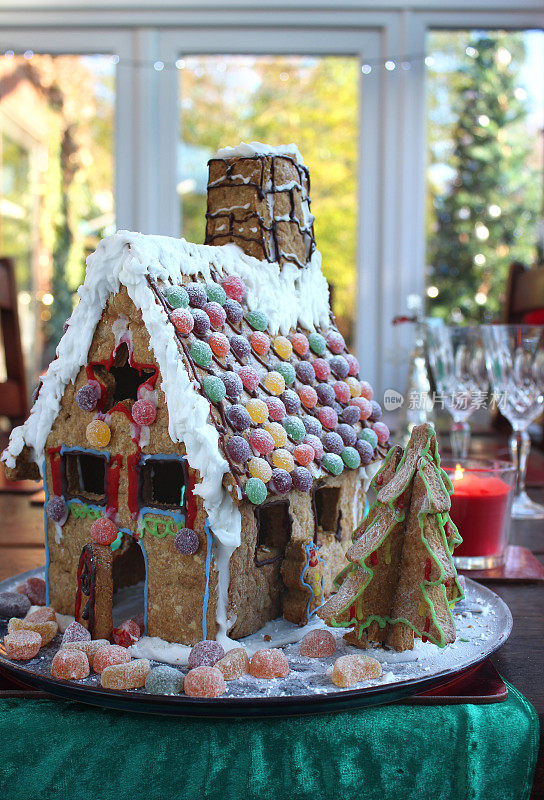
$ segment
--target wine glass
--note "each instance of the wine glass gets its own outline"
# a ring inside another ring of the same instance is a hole
[[[428,346],[430,363],[438,393],[436,398],[452,417],[450,438],[453,457],[460,461],[467,457],[470,440],[470,427],[468,421],[474,410],[485,405],[489,388],[489,380],[486,367],[485,354],[480,327],[464,327],[431,324],[428,327]]]
[[[530,519],[544,518],[544,506],[537,504],[527,496],[525,484],[527,461],[531,444],[527,428],[541,413],[544,402],[544,326],[513,325],[482,325],[489,374],[493,388],[494,398],[500,410],[512,425],[513,431],[509,441],[511,457],[517,469],[517,485],[512,507],[512,517],[519,519]]]

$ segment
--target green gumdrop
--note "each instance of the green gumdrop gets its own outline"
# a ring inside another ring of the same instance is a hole
[[[225,397],[226,389],[222,380],[216,376],[211,375],[205,377],[203,381],[203,388],[205,393],[212,403],[218,403]]]
[[[219,284],[213,283],[209,283],[205,286],[208,299],[210,301],[216,302],[223,306],[226,301],[227,297],[225,290]]]
[[[356,449],[350,446],[346,446],[343,450],[341,454],[341,458],[346,466],[351,469],[355,469],[359,467],[361,462],[360,456]]]
[[[369,443],[373,450],[377,447],[378,442],[378,438],[375,432],[369,428],[364,428],[359,434],[359,438]]]
[[[261,331],[265,331],[268,325],[268,319],[265,313],[258,310],[254,310],[249,312],[247,316],[247,320],[250,325],[256,330]]]
[[[325,453],[322,459],[322,466],[328,470],[332,474],[336,476],[340,474],[343,470],[343,463],[342,459],[339,455],[332,453]]]
[[[283,425],[288,435],[297,443],[302,441],[306,435],[306,430],[303,423],[298,417],[292,416],[287,416],[283,421]]]
[[[212,362],[212,351],[209,345],[205,342],[199,341],[195,341],[191,346],[190,352],[191,356],[196,364],[203,367],[209,367]]]
[[[189,297],[187,291],[181,286],[171,286],[166,291],[166,299],[173,308],[187,308],[189,304]]]
[[[316,355],[320,356],[325,353],[326,345],[326,340],[321,334],[317,333],[310,333],[308,337],[309,345],[311,349]]]
[[[286,386],[290,386],[294,383],[296,375],[295,370],[292,364],[288,362],[277,362],[273,369],[283,376]]]
[[[245,484],[245,489],[246,495],[251,502],[256,505],[259,505],[263,503],[267,496],[267,488],[264,482],[258,478],[250,477]]]

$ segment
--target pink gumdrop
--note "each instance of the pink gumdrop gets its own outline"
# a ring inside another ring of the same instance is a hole
[[[259,455],[268,455],[274,448],[274,439],[267,431],[261,428],[257,428],[250,433],[250,445]]]
[[[346,354],[345,357],[349,367],[349,376],[357,376],[360,370],[359,362],[356,357],[351,354]]]
[[[257,678],[270,679],[285,677],[289,674],[290,669],[287,659],[282,651],[278,649],[260,649],[253,656],[250,663],[250,674]]]
[[[311,446],[314,452],[316,460],[320,461],[323,456],[324,451],[323,444],[320,438],[313,434],[307,434],[303,441],[304,441],[304,444]]]
[[[327,335],[326,339],[329,348],[333,353],[338,354],[342,353],[345,347],[345,342],[343,336],[337,331],[330,331]]]
[[[222,280],[221,285],[228,297],[239,302],[242,300],[246,292],[246,288],[242,279],[235,275],[231,275]]]
[[[43,579],[35,577],[29,577],[24,583],[17,586],[16,591],[27,596],[30,601],[33,605],[37,605],[44,606],[46,603],[46,587],[45,582]]]
[[[281,421],[286,415],[286,409],[284,404],[280,398],[276,397],[267,397],[264,401],[268,407],[269,415],[270,419],[274,421]]]
[[[184,680],[184,690],[187,695],[191,697],[212,698],[221,696],[226,690],[226,685],[223,674],[218,668],[211,666],[199,666],[190,670]]]
[[[91,635],[88,630],[76,621],[73,621],[65,630],[62,639],[62,645],[69,642],[82,641],[91,641]]]
[[[372,387],[368,381],[360,381],[361,391],[361,395],[368,400],[372,400],[374,393]]]
[[[257,388],[259,384],[259,378],[257,374],[254,369],[248,366],[243,366],[238,369],[238,375],[242,381],[243,385],[247,392],[254,392]]]
[[[360,413],[360,420],[366,420],[371,416],[372,412],[372,406],[370,402],[366,397],[360,396],[361,397],[352,398],[348,403],[353,406],[358,408]]]
[[[134,620],[130,619],[125,621],[117,628],[113,628],[113,633],[115,644],[124,647],[128,647],[136,643],[141,637],[139,625]]]
[[[328,361],[322,358],[317,358],[313,360],[312,365],[314,369],[316,377],[321,381],[326,381],[330,375],[331,370]]]
[[[156,420],[156,408],[151,401],[142,399],[135,402],[132,407],[132,417],[135,423],[142,426],[149,426]]]
[[[351,397],[351,393],[349,387],[344,381],[338,381],[333,384],[333,387],[337,400],[342,403],[348,403]]]
[[[101,674],[106,667],[130,662],[131,657],[126,647],[115,645],[108,645],[98,648],[94,656],[93,663],[93,671],[97,673]]]
[[[213,666],[219,660],[224,657],[225,653],[223,648],[218,642],[211,640],[203,640],[192,647],[188,660],[188,667],[193,668],[203,666]]]
[[[326,406],[320,409],[318,413],[318,418],[324,428],[331,430],[335,429],[338,423],[338,417],[336,411],[332,407]]]
[[[336,650],[336,639],[330,631],[324,630],[314,630],[308,632],[301,641],[300,646],[300,654],[305,657],[318,658],[330,656],[334,654]]]
[[[382,422],[377,422],[372,425],[372,428],[377,435],[379,444],[383,445],[387,444],[390,436],[390,432],[387,426]]]

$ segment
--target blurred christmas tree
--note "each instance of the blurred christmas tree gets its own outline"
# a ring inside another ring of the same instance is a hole
[[[527,134],[527,116],[526,93],[520,86],[520,70],[525,54],[522,34],[497,32],[479,34],[454,58],[458,69],[446,79],[449,83],[437,81],[436,90],[446,89],[450,99],[453,119],[449,126],[451,148],[446,163],[452,175],[442,190],[435,188],[428,241],[428,293],[430,314],[455,321],[481,321],[494,318],[499,314],[509,264],[514,260],[534,262],[539,213],[540,191],[530,138]],[[430,144],[435,164],[445,159],[440,157],[440,144],[431,129]],[[432,125],[433,98],[431,94],[430,115]]]

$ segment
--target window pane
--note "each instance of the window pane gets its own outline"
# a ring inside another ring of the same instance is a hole
[[[427,221],[427,296],[429,312],[455,322],[492,320],[500,317],[509,264],[516,260],[532,266],[542,255],[544,84],[544,31],[475,31],[435,31],[428,36],[427,107],[428,160]]]
[[[295,57],[213,56],[186,57],[178,62],[181,117],[180,173],[178,185],[182,212],[182,236],[197,243],[204,241],[206,204],[207,160],[222,146],[254,141],[264,142],[275,145],[293,142],[297,144],[310,171],[312,210],[316,217],[315,228],[317,245],[323,256],[324,271],[332,287],[333,306],[341,330],[349,339],[353,328],[356,294],[356,249],[358,138],[359,134],[358,107],[359,63],[356,57]]]
[[[38,374],[53,356],[65,319],[71,314],[74,292],[83,278],[85,257],[95,248],[100,237],[114,231],[113,178],[113,136],[115,67],[110,56],[34,55],[29,59],[19,56],[0,61],[0,154],[1,183],[0,198],[0,255],[15,258],[23,346],[30,388],[34,385]]]

